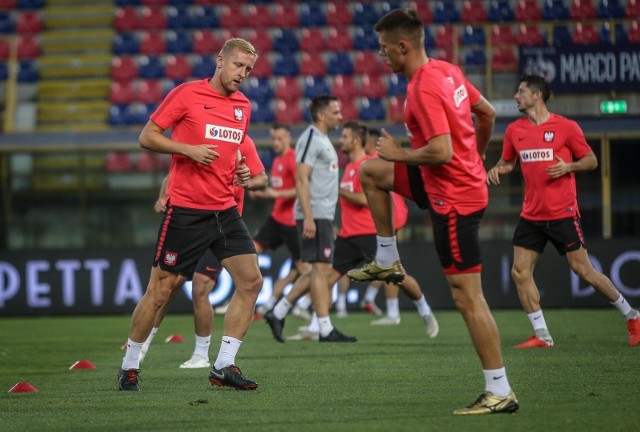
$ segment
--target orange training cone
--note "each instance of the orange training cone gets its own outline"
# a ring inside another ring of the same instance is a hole
[[[173,342],[183,342],[185,341],[184,337],[178,334],[174,334],[167,337],[165,340],[166,343]]]
[[[69,367],[70,370],[77,369],[96,369],[96,366],[91,362],[87,360],[79,360]]]
[[[38,392],[38,389],[34,387],[34,386],[27,382],[20,382],[16,384],[7,392],[12,393],[33,393]]]

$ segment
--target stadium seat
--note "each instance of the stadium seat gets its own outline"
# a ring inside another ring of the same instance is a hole
[[[245,37],[254,47],[259,53],[266,53],[272,51],[273,47],[273,43],[271,33],[268,29],[245,29],[244,33]]]
[[[300,50],[302,51],[311,53],[320,51],[324,51],[327,47],[325,40],[324,30],[321,28],[304,28],[300,30]]]
[[[176,31],[170,30],[165,32],[166,48],[167,52],[173,54],[188,54],[192,52],[192,42],[191,37],[189,32],[184,30],[178,30]]]
[[[130,152],[118,150],[116,151],[112,151],[107,154],[105,162],[105,170],[109,173],[128,172],[132,171],[134,166],[129,153]],[[119,111],[118,107],[111,107],[117,109],[113,111]]]
[[[214,7],[212,6],[194,6],[190,8],[191,12],[191,27],[194,29],[207,29],[218,28],[220,25],[218,16]]]
[[[553,38],[552,46],[561,47],[565,47],[570,46],[573,42],[571,33],[568,27],[564,25],[558,25],[553,28],[552,36]]]
[[[527,46],[541,46],[545,45],[545,39],[539,26],[537,25],[532,25],[520,24],[518,31],[517,40],[518,45]]]
[[[500,25],[496,24],[492,26],[491,33],[490,41],[492,46],[512,45],[516,43],[516,38],[512,27],[508,25]]]
[[[425,40],[424,43],[425,48],[429,49],[430,48],[434,48],[435,46],[435,40],[431,31],[430,26],[426,26],[424,29]]]
[[[296,7],[290,4],[278,4],[273,4],[272,15],[273,26],[279,28],[297,28],[299,25],[298,13]]]
[[[193,37],[192,48],[193,53],[202,55],[206,55],[217,54],[222,46],[222,42],[218,38],[214,30],[203,29],[194,31],[192,37]]]
[[[165,59],[165,76],[170,79],[177,83],[180,83],[185,81],[192,76],[191,65],[188,56],[184,55],[168,55]]]
[[[352,75],[336,75],[332,78],[331,93],[340,99],[350,99],[355,98],[357,94],[357,90],[354,78]]]
[[[583,24],[579,21],[574,28],[572,34],[572,42],[577,45],[597,45],[600,40],[597,28],[594,24]]]
[[[322,77],[326,75],[326,66],[321,54],[315,53],[316,54],[311,54],[307,52],[303,52],[300,56],[300,73],[303,75],[308,75],[316,77]]]
[[[265,4],[246,4],[243,9],[244,19],[245,17],[245,22],[253,28],[266,28],[271,26],[273,21],[271,11],[269,5]]]
[[[545,0],[542,11],[542,19],[552,21],[557,20],[569,20],[569,11],[566,5],[564,0]]]
[[[160,103],[163,99],[165,95],[165,90],[161,80],[151,79],[153,80],[141,80],[137,82],[137,86],[135,96],[136,101],[141,103],[148,104],[155,104]]]
[[[251,116],[251,123],[273,123],[275,120],[275,114],[272,107],[272,103],[270,101],[266,101],[260,102],[252,99],[251,104],[252,113]],[[265,165],[265,169],[268,169],[266,165],[265,160],[263,160],[261,155],[261,159]]]
[[[112,79],[120,82],[129,81],[138,78],[138,71],[137,64],[134,58],[130,56],[123,56],[121,57],[114,57],[112,61],[112,68],[111,75]]]
[[[422,18],[423,23],[429,23],[433,22],[433,14],[428,2],[420,0],[416,1],[412,1],[407,6],[417,11],[418,15]]]
[[[315,3],[303,3],[299,5],[299,23],[301,27],[318,27],[326,25],[326,21],[324,12],[321,4]]]
[[[109,117],[108,121],[110,125],[115,127],[120,126],[124,126],[134,124],[131,122],[127,112],[127,106],[111,105],[109,109]],[[110,172],[119,172],[116,170],[111,170],[104,167]]]
[[[9,58],[10,54],[10,45],[8,39],[0,39],[0,60],[6,61]]]
[[[219,21],[224,28],[229,29],[237,29],[245,27],[245,21],[242,6],[241,4],[233,3],[231,5],[227,4],[220,5],[217,10],[218,12]]]
[[[139,50],[140,54],[149,55],[160,55],[166,53],[166,43],[163,32],[155,30],[157,31],[142,32],[139,46]]]
[[[142,5],[147,6],[155,7],[160,6],[164,6],[168,5],[169,1],[167,0],[142,0]]]
[[[162,30],[166,29],[167,25],[166,18],[164,14],[163,8],[144,6],[141,10],[139,17],[139,28],[145,30]]]
[[[406,94],[407,84],[407,79],[402,75],[396,74],[387,75],[387,94],[390,96],[397,96]]]
[[[23,11],[18,14],[16,19],[15,26],[15,31],[18,33],[38,33],[43,29],[42,17],[38,11]]]
[[[297,76],[281,76],[276,78],[274,89],[274,97],[277,99],[282,100],[287,102],[291,101],[298,100],[302,97],[302,90]]]
[[[457,23],[460,19],[459,13],[454,2],[439,0],[435,2],[435,9],[433,15],[433,20],[435,23],[446,24]]]
[[[18,67],[18,72],[17,81],[20,83],[34,83],[38,81],[39,77],[36,61],[20,61]]]
[[[570,16],[572,20],[595,19],[596,17],[596,11],[592,0],[572,0],[570,10]]]
[[[329,86],[324,78],[319,77],[305,76],[304,79],[303,97],[311,99],[317,96],[323,95],[330,94],[331,90],[330,90]]]
[[[517,59],[515,53],[514,48],[510,47],[502,47],[497,49],[493,52],[492,59],[492,68],[494,72],[513,72],[517,70]]]
[[[377,75],[388,72],[390,71],[388,67],[382,64],[378,55],[377,52],[371,51],[362,51],[360,52],[356,52],[354,62],[354,72],[361,75],[365,74],[370,75]]]
[[[280,123],[289,124],[297,124],[302,122],[303,117],[299,102],[298,100],[289,101],[289,102],[282,100],[275,100],[275,116],[276,122]]]
[[[336,52],[327,54],[327,73],[330,75],[350,75],[354,73],[354,67],[352,58],[350,53],[346,52]]]
[[[386,85],[381,75],[362,75],[360,78],[360,83],[358,88],[359,92],[358,91],[359,96],[376,99],[383,98],[386,96],[387,92]]]
[[[492,0],[490,4],[487,14],[489,21],[494,22],[510,22],[514,20],[515,14],[510,2],[511,1],[505,0]]]
[[[441,49],[437,49],[433,55],[434,58],[441,60],[446,61],[453,64],[457,64],[457,59],[454,59],[453,49],[449,48],[439,48]]]
[[[386,109],[384,103],[382,99],[377,99],[361,98],[359,105],[359,112],[360,118],[364,121],[381,121],[386,119]]]
[[[145,79],[159,79],[165,77],[165,69],[163,64],[161,60],[158,56],[140,56],[138,63],[138,74],[140,78]]]
[[[299,75],[299,66],[296,57],[292,54],[274,54],[273,68],[273,72],[275,75],[288,76],[295,76]]]
[[[116,0],[115,3],[116,7],[121,7],[138,6],[142,4],[140,0]]]
[[[0,0],[0,10],[13,10],[17,8],[17,4],[16,0]]]
[[[45,0],[17,0],[16,4],[16,8],[25,10],[28,9],[42,9],[45,5]]]
[[[467,24],[462,31],[462,45],[485,45],[486,39],[485,33],[483,27],[473,27]]]
[[[537,0],[518,0],[515,10],[515,19],[522,22],[537,21],[541,19],[541,12],[540,7]]]
[[[358,27],[354,29],[353,42],[353,48],[356,50],[377,50],[379,46],[378,41],[378,37],[375,31],[371,28],[362,28]]]
[[[468,51],[464,54],[463,65],[467,68],[484,68],[486,65],[486,55],[484,50],[475,49]]]
[[[139,54],[139,43],[135,36],[134,32],[124,32],[122,33],[117,33],[114,38],[112,49],[113,53],[117,56],[135,54]]]
[[[405,98],[402,96],[393,96],[389,98],[388,105],[388,113],[389,121],[396,124],[404,124],[404,108]]]
[[[636,44],[640,43],[640,24],[636,21],[632,21],[629,25],[628,29],[627,30],[627,39],[629,43],[633,43]]]
[[[454,30],[453,26],[440,25],[436,28],[435,41],[435,46],[438,48],[450,48],[454,46]]]
[[[138,13],[136,7],[125,7],[121,8],[117,8],[115,16],[114,27],[118,32],[131,31],[135,30],[139,28]]]
[[[243,85],[242,92],[251,100],[259,102],[263,104],[269,102],[274,96],[274,91],[270,83],[269,79],[263,78],[249,77]]]
[[[148,151],[144,151],[139,153],[137,160],[135,164],[135,170],[139,172],[153,172],[158,171],[163,168],[163,164],[159,157],[159,154],[154,152]]]
[[[483,3],[469,0],[464,0],[461,11],[461,19],[460,19],[462,23],[483,23],[487,21],[487,13],[485,7]]]
[[[187,29],[191,27],[191,18],[188,9],[185,7],[181,7],[169,6],[165,8],[166,18],[166,28],[177,30],[178,29]]]
[[[273,63],[269,55],[261,55],[258,59],[254,65],[254,67],[251,72],[251,76],[259,78],[270,78],[273,74]]]
[[[354,120],[355,121],[360,120],[358,107],[356,102],[356,98],[352,98],[348,99],[344,98],[340,98],[341,109],[341,113],[344,121]]]
[[[201,78],[207,78],[212,77],[216,69],[216,57],[210,56],[201,56],[194,59],[192,66],[192,73],[193,77],[200,79]],[[259,60],[264,63],[268,63],[268,59],[264,58]],[[252,70],[252,76],[256,76],[255,75]]]
[[[294,53],[299,50],[299,42],[297,38],[296,31],[291,29],[275,29],[273,36],[273,50],[280,53],[287,53],[289,54]]]
[[[347,3],[337,1],[329,2],[326,5],[327,12],[326,13],[326,24],[331,28],[343,26],[348,26],[353,23],[353,19],[351,11]]]
[[[10,34],[14,32],[15,25],[10,13],[4,12],[0,12],[0,34]]]
[[[624,6],[620,2],[620,0],[599,0],[597,12],[597,17],[605,19],[610,18],[619,19],[625,17],[625,10]]]
[[[334,28],[332,27],[328,29],[327,40],[327,46],[331,47],[331,50],[336,52],[345,51],[349,51],[353,49],[353,40],[348,28]]]
[[[636,18],[640,17],[640,0],[627,0],[627,3],[625,9],[625,14],[627,18]]]
[[[112,104],[121,105],[132,103],[135,101],[136,97],[133,81],[125,81],[121,82],[117,81],[112,81],[110,87],[110,101]]]
[[[40,45],[37,36],[25,34],[17,37],[17,55],[18,59],[22,60],[33,59],[37,58],[40,54]]]
[[[352,17],[354,25],[368,28],[375,24],[379,20],[380,16],[374,4],[359,2],[353,2],[353,12]]]

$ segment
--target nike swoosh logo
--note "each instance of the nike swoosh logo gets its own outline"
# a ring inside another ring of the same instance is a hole
[[[535,319],[533,320],[536,320],[540,318],[541,318],[541,316],[537,316],[533,318]]]
[[[502,376],[493,377],[493,380],[498,380],[504,377],[504,375],[500,375]]]
[[[382,244],[379,246],[384,247],[389,247],[393,245],[391,244]]]
[[[218,379],[220,380],[224,380],[225,377],[224,372],[218,372],[212,369],[211,371],[211,375],[212,375]]]
[[[214,268],[209,266],[207,266],[204,268],[208,271],[209,271],[213,272],[218,270]]]
[[[223,342],[229,344],[231,343],[229,342],[231,341],[227,340],[222,339]]]
[[[525,137],[520,137],[519,136],[518,141],[521,141],[527,138]]]
[[[576,244],[576,242],[572,242],[568,244],[567,243],[566,247],[570,247]]]
[[[204,105],[204,109],[206,110],[215,108],[215,106],[208,105]]]

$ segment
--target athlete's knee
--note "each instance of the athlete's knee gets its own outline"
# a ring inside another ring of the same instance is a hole
[[[532,278],[532,274],[530,270],[513,266],[511,270],[511,275],[516,284],[521,284],[531,279]]]

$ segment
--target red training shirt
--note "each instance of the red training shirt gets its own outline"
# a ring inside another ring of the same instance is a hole
[[[270,179],[273,190],[283,190],[295,188],[296,162],[294,149],[290,148],[281,156],[276,156],[273,161]],[[294,215],[294,211],[295,197],[289,198],[278,197],[274,199],[274,203],[271,217],[278,223],[288,226],[296,226]]]
[[[248,134],[239,149],[242,156],[246,157],[245,164],[250,170],[252,177],[266,170],[260,158],[252,138]],[[234,197],[238,207],[238,211],[242,216],[245,196],[245,188],[238,186],[234,184],[233,187],[235,191]]]

